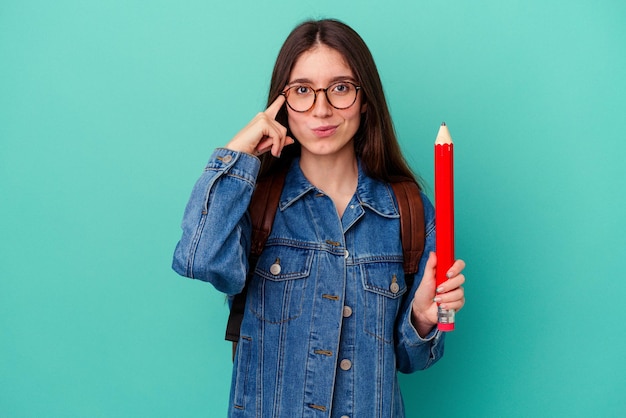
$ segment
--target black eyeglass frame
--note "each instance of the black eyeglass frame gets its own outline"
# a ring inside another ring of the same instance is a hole
[[[334,108],[340,110],[344,110],[349,108],[355,104],[358,97],[358,94],[362,87],[350,81],[338,81],[340,82],[335,82],[325,88],[313,89],[310,85],[303,83],[292,86],[287,88],[279,94],[285,96],[285,101],[289,107],[289,108],[298,113],[304,113],[309,111],[315,106],[318,94],[321,91],[323,91],[326,97],[327,102]],[[287,92],[292,88],[301,86],[303,85],[309,87],[313,90],[314,95],[314,99],[312,105],[308,109],[304,110],[297,110],[290,105],[288,99]],[[354,87],[356,91],[355,96],[353,101],[350,105],[343,107],[338,107],[333,104],[329,98],[327,92],[329,89],[338,84],[350,84]]]

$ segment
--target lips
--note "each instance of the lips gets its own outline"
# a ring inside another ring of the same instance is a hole
[[[337,128],[337,125],[328,125],[326,126],[322,126],[312,129],[313,133],[318,137],[323,138],[328,137],[332,135],[336,132]]]

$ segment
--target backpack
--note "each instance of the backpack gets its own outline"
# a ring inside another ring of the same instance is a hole
[[[401,230],[401,237],[403,252],[403,268],[408,289],[412,286],[414,275],[418,269],[418,264],[423,252],[425,235],[424,210],[419,187],[412,179],[405,177],[394,177],[390,182],[398,204],[400,216]],[[252,238],[247,284],[254,272],[256,264],[270,234],[287,173],[285,169],[263,178],[258,181],[252,196],[249,208],[252,226]],[[225,339],[233,342],[233,360],[240,333],[240,327],[244,314],[247,289],[246,285],[241,293],[234,296],[228,320]]]

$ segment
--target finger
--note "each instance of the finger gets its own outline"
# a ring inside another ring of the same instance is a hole
[[[265,136],[263,140],[259,143],[255,149],[255,151],[256,155],[260,155],[265,153],[272,150],[272,154],[276,155],[275,148],[275,143],[281,140],[277,140],[275,137]]]
[[[439,305],[441,309],[452,309],[456,311],[454,312],[457,312],[463,308],[465,304],[465,299],[464,297],[454,301],[442,303]]]
[[[278,158],[281,154],[287,137],[287,129],[278,122],[274,121],[274,125],[278,133],[278,135],[274,141],[272,147],[271,151],[274,156]]]
[[[438,287],[437,288],[437,293],[440,294],[446,293],[461,287],[465,282],[465,277],[463,274],[459,274],[459,275],[447,280]]]
[[[455,261],[453,265],[448,271],[445,275],[449,278],[454,277],[454,276],[459,274],[465,267],[465,263],[464,261],[459,259]]]
[[[440,305],[441,309],[446,310],[451,310],[457,313],[463,308],[464,304],[463,302],[458,302],[443,305],[445,304]]]
[[[261,139],[255,147],[258,152],[265,152],[271,149],[275,142],[280,142],[281,132],[271,125],[268,125],[264,130],[263,135]]]
[[[271,150],[272,143],[270,141],[268,146],[267,144],[266,146],[265,141],[263,142],[258,144],[255,150],[254,154],[258,156],[259,156]]]
[[[262,136],[257,144],[257,148],[269,149],[274,143],[282,143],[287,132],[287,129],[283,125],[276,121],[272,119],[267,115],[265,113],[261,113],[260,123],[262,124]]]
[[[264,113],[273,119],[275,119],[278,113],[284,104],[285,102],[285,96],[281,94],[275,100],[265,111]]]
[[[272,154],[278,158],[280,157],[285,146],[291,145],[295,142],[291,137],[287,136],[285,136],[283,141],[280,145],[276,144],[272,147]]]
[[[281,154],[284,147],[296,143],[290,136],[286,136],[284,141],[282,145],[278,150],[279,151],[274,151],[274,143],[273,139],[268,137],[264,140],[260,142],[257,146],[255,150],[255,155],[259,156],[271,150],[273,155],[280,157]]]
[[[444,293],[437,294],[433,301],[441,304],[452,303],[463,300],[465,295],[464,290],[461,286],[451,291]]]
[[[255,148],[255,153],[257,156],[271,150],[271,152],[274,156],[279,157],[284,146],[292,144],[295,142],[291,137],[287,136],[287,129],[279,123],[275,121],[270,121],[272,122],[267,128],[264,135]]]

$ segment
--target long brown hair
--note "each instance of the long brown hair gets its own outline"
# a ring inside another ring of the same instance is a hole
[[[362,114],[360,126],[354,138],[355,152],[368,176],[387,182],[396,176],[408,177],[418,182],[403,156],[398,143],[378,72],[371,53],[362,38],[351,28],[342,22],[330,19],[316,21],[307,21],[297,26],[286,39],[277,57],[272,76],[268,97],[268,106],[278,97],[288,83],[293,66],[300,55],[317,45],[322,44],[338,51],[344,58],[354,74],[363,94],[362,103],[367,103],[366,113]],[[273,158],[268,152],[262,156],[261,176],[290,163],[293,158],[300,154],[300,144],[297,142],[284,148],[280,159]],[[288,134],[292,136],[288,125],[286,107],[283,107],[275,119],[288,128]]]

